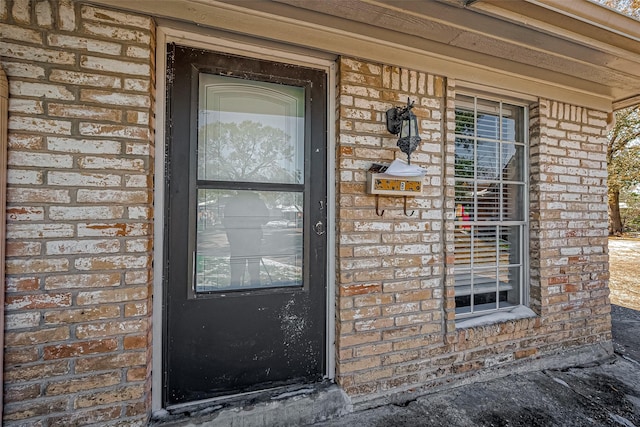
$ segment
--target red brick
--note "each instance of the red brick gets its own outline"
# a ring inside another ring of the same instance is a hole
[[[92,323],[84,325],[80,325],[76,326],[76,337],[80,339],[84,339],[127,334],[145,332],[148,326],[146,319],[124,321],[120,320],[110,320],[106,322],[96,323]]]
[[[85,105],[59,104],[54,103],[48,103],[48,114],[52,116],[75,118],[86,118],[95,120],[114,121],[120,121],[122,117],[122,112],[115,109],[96,107]]]
[[[373,331],[371,332],[363,332],[353,335],[343,336],[339,337],[338,344],[340,348],[369,343],[380,341],[381,334],[377,331]]]
[[[372,368],[379,367],[381,363],[380,356],[372,356],[370,357],[362,358],[355,360],[342,362],[340,367],[340,371],[344,373],[349,372],[359,371]]]
[[[340,154],[346,156],[351,156],[353,153],[353,147],[341,146],[340,149]]]
[[[13,402],[17,402],[34,399],[40,396],[41,388],[39,384],[26,384],[28,385],[13,386],[9,386],[5,388],[3,396],[5,404]]]
[[[125,273],[125,284],[129,285],[140,284],[149,284],[151,279],[149,270],[142,270],[132,271],[130,270]]]
[[[112,386],[121,383],[121,376],[119,372],[111,372],[113,373],[96,374],[98,375],[80,376],[75,378],[58,381],[51,381],[46,387],[45,394],[49,396],[75,393],[88,390]]]
[[[148,344],[148,340],[146,335],[139,335],[135,336],[126,336],[124,339],[124,350],[136,349],[140,349],[145,348]]]
[[[392,352],[393,344],[389,342],[386,343],[380,343],[368,345],[361,346],[353,349],[353,357],[359,357],[370,356]]]
[[[374,305],[379,306],[393,303],[394,299],[393,295],[387,294],[383,294],[380,293],[376,294],[371,294],[359,296],[354,297],[353,301],[355,307],[362,307]]]
[[[568,284],[564,285],[564,291],[567,292],[577,292],[581,290],[581,286],[577,284]]]
[[[15,296],[11,295],[7,296],[5,301],[7,310],[34,309],[59,308],[69,307],[73,301],[70,293],[49,293],[47,294],[15,295]]]
[[[119,273],[111,273],[107,274],[86,274],[64,275],[52,275],[45,278],[45,289],[49,290],[60,289],[83,288],[100,288],[117,286],[120,284],[121,274]]]
[[[48,416],[52,414],[65,412],[69,404],[69,398],[41,399],[39,399],[10,404],[4,406],[3,417],[5,421],[15,421],[22,420],[44,416]]]
[[[7,203],[70,203],[71,199],[69,190],[30,188],[12,188],[10,186],[7,190]]]
[[[26,363],[33,362],[37,361],[40,357],[39,352],[37,347],[26,348],[22,347],[16,348],[7,348],[4,353],[4,362],[6,366],[17,365],[21,365]]]
[[[7,332],[5,335],[5,344],[7,347],[18,346],[25,346],[45,343],[55,341],[62,341],[70,338],[69,328],[65,327],[60,327],[56,328],[42,328],[34,331],[22,332]]]
[[[380,316],[381,311],[380,307],[376,306],[368,307],[348,310],[340,310],[340,321],[356,320],[370,318],[376,318]]]
[[[559,294],[561,295],[556,295],[548,297],[546,301],[547,305],[551,305],[561,303],[566,303],[569,297],[565,294]]]
[[[369,284],[359,284],[347,286],[343,286],[339,287],[341,296],[349,296],[366,294],[375,293],[380,293],[382,290],[382,285],[379,283],[371,283]]]
[[[4,379],[8,383],[13,383],[23,381],[37,380],[42,381],[49,378],[70,374],[71,370],[68,361],[52,361],[44,363],[29,366],[19,365],[14,367],[10,366],[5,369]]]
[[[420,376],[416,374],[408,375],[389,379],[381,383],[380,388],[383,390],[392,390],[401,387],[413,384],[418,384],[420,381]]]
[[[550,285],[567,283],[568,281],[568,277],[564,276],[558,276],[556,277],[550,277],[548,278],[548,282]]]
[[[103,305],[96,307],[88,307],[84,308],[45,312],[44,317],[45,324],[67,324],[78,323],[97,320],[101,320],[119,317],[121,311],[119,306],[115,305]]]
[[[41,243],[37,242],[18,242],[6,241],[6,256],[9,257],[32,256],[40,255],[41,251]]]
[[[393,340],[395,339],[411,337],[421,335],[421,332],[419,327],[415,325],[409,325],[411,326],[406,326],[394,328],[386,331],[383,331],[382,336],[382,341]]]
[[[140,368],[132,368],[127,371],[127,381],[132,382],[136,382],[143,381],[147,379],[149,375],[148,369],[146,367],[142,367]]]
[[[433,290],[429,289],[423,289],[425,290],[420,290],[404,292],[400,292],[395,295],[395,299],[397,303],[420,301],[431,300],[433,297]]]
[[[374,319],[359,320],[354,322],[354,329],[359,332],[364,331],[368,331],[388,328],[394,326],[394,318],[378,318]]]
[[[111,420],[114,420],[120,417],[121,413],[121,409],[118,405],[113,407],[109,407],[94,409],[86,411],[77,411],[61,416],[54,416],[48,417],[49,425],[56,426],[74,427],[88,425],[98,425],[101,423],[106,423]]]
[[[113,256],[78,258],[75,261],[75,267],[80,270],[123,270],[129,268],[148,268],[151,263],[151,258],[147,256],[113,255]]]
[[[146,300],[148,295],[146,286],[131,286],[133,287],[113,288],[115,289],[78,292],[76,299],[78,305],[88,305],[130,301],[141,300]]]
[[[80,342],[76,342],[68,344],[62,344],[51,346],[45,346],[43,350],[43,356],[44,360],[57,359],[81,356],[83,355],[104,353],[113,351],[118,348],[118,343],[116,339],[104,339],[100,340]]]
[[[149,311],[148,309],[149,303],[145,301],[146,302],[133,303],[129,303],[125,304],[125,317],[135,317],[147,315]]]
[[[23,274],[46,273],[68,271],[69,267],[69,261],[66,259],[56,259],[52,258],[50,259],[8,259],[6,262],[6,274],[16,274],[14,275]]]
[[[412,351],[404,351],[401,353],[393,353],[386,355],[382,356],[381,360],[383,365],[393,365],[405,362],[416,360],[419,356],[419,352],[416,350]]]
[[[135,385],[133,386],[121,387],[111,391],[107,391],[95,392],[80,396],[75,399],[74,406],[75,409],[110,404],[129,400],[140,399],[144,393],[144,386],[140,385]]]
[[[130,352],[104,356],[91,357],[81,358],[76,361],[76,373],[83,373],[106,370],[121,369],[136,366],[146,365],[147,360],[144,352]]]
[[[365,395],[373,393],[377,391],[377,385],[373,383],[369,383],[367,384],[362,384],[351,386],[343,386],[343,388],[347,394],[356,396],[359,395]]]
[[[484,365],[484,363],[480,361],[475,361],[473,362],[469,362],[456,365],[452,365],[452,372],[456,374],[459,374],[471,371],[475,371],[481,369]]]
[[[40,279],[35,277],[6,277],[6,289],[7,293],[16,292],[24,292],[33,291],[39,289],[40,285]]]
[[[420,324],[422,325],[427,322],[432,321],[432,317],[431,313],[418,313],[402,316],[396,316],[394,322],[396,326],[402,326],[414,324]]]
[[[387,316],[400,314],[414,312],[418,312],[420,309],[420,304],[416,302],[412,302],[414,303],[395,304],[382,307],[382,312],[383,316]]]

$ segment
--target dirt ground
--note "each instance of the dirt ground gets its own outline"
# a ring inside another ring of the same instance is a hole
[[[610,283],[609,281],[611,303],[635,310],[640,310],[640,238],[615,238],[611,237],[609,241],[610,273]]]

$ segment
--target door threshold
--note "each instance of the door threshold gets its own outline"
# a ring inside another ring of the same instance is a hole
[[[303,394],[306,392],[312,392],[316,390],[317,386],[314,382],[313,384],[296,384],[292,385],[276,386],[253,391],[244,392],[215,397],[196,401],[171,405],[167,405],[166,410],[170,413],[178,413],[186,411],[191,411],[195,408],[202,407],[209,407],[217,405],[225,405],[247,400],[255,400],[260,401],[278,398],[273,395],[291,393],[296,393]]]
[[[162,410],[154,412],[149,425],[154,426],[228,426],[231,420],[243,419],[243,425],[260,426],[269,426],[275,423],[284,426],[300,426],[330,419],[353,411],[349,398],[333,381],[325,380],[321,382],[281,386],[255,391],[236,394],[169,406]]]

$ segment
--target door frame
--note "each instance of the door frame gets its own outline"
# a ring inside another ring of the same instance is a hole
[[[190,28],[185,28],[167,23],[156,28],[156,91],[155,120],[154,224],[153,319],[152,333],[154,337],[152,347],[152,412],[163,409],[162,395],[163,377],[163,353],[162,346],[164,330],[163,271],[164,257],[165,185],[164,181],[165,165],[166,84],[166,44],[173,42],[186,46],[217,52],[239,55],[315,68],[327,73],[327,198],[327,265],[326,278],[327,282],[326,309],[326,364],[324,376],[329,379],[335,378],[335,166],[335,102],[336,64],[330,55],[319,52],[308,52],[283,45],[274,46],[273,42],[250,39],[214,31],[210,34],[192,32]]]

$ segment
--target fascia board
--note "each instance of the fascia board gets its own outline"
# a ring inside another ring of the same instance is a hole
[[[621,18],[627,25],[618,25],[612,28],[604,24],[608,20],[601,17],[596,21],[590,21],[583,15],[577,14],[575,10],[567,10],[566,5],[576,5],[576,0],[557,1],[553,0],[523,0],[519,2],[508,2],[490,0],[473,3],[473,9],[536,29],[566,40],[574,42],[601,51],[625,57],[637,58],[640,54],[640,35],[638,31],[640,26],[637,21],[585,0],[579,0],[579,4],[594,7],[602,14],[614,18]]]
[[[588,25],[594,25],[606,30],[626,37],[636,42],[640,42],[640,22],[632,18],[607,7],[589,0],[526,0],[527,2],[532,3],[564,15],[584,22]]]
[[[616,110],[635,106],[640,105],[640,94],[639,94],[635,96],[634,96],[614,102],[613,105],[613,109]]]

